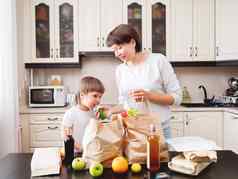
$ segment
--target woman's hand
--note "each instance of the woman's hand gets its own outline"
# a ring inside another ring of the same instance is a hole
[[[129,97],[130,96],[137,102],[143,102],[147,100],[149,100],[149,94],[150,92],[146,90],[142,89],[137,89],[132,91],[129,93]]]

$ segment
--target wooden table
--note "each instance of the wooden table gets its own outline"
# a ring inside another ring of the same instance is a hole
[[[204,170],[196,177],[180,174],[169,170],[166,163],[162,163],[160,172],[165,172],[169,174],[171,179],[187,179],[191,178],[202,179],[238,179],[238,155],[230,151],[218,151],[218,162],[214,163],[209,166]],[[30,179],[31,177],[30,163],[31,163],[32,154],[15,153],[13,154],[9,154],[4,158],[0,160],[0,179]],[[139,174],[133,174],[129,171],[128,173],[121,175],[114,174],[111,169],[105,169],[103,175],[98,178],[109,179],[147,179],[145,178],[151,179],[155,178],[154,175],[147,171],[143,165],[143,171]],[[63,167],[60,175],[39,177],[33,177],[36,179],[90,179],[92,178],[87,171],[75,172],[67,169]],[[170,153],[171,157],[175,153]]]

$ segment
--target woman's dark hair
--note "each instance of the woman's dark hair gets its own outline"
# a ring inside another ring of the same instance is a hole
[[[123,44],[128,43],[133,39],[134,39],[136,44],[135,48],[136,52],[142,51],[141,50],[141,39],[138,33],[133,27],[133,26],[126,24],[120,24],[120,25],[116,27],[108,34],[106,42],[108,47],[110,47],[114,44],[120,45]]]

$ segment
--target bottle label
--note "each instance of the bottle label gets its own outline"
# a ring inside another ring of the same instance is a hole
[[[147,140],[147,164],[146,162],[147,166],[147,169],[150,169],[150,144]]]

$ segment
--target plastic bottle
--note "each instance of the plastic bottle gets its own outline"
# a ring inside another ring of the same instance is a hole
[[[191,97],[188,90],[186,86],[183,87],[182,96],[182,103],[191,103]]]
[[[159,141],[159,137],[156,133],[156,127],[153,123],[150,127],[150,133],[147,138],[147,169],[151,171],[152,172],[159,171],[160,167],[160,150]]]

